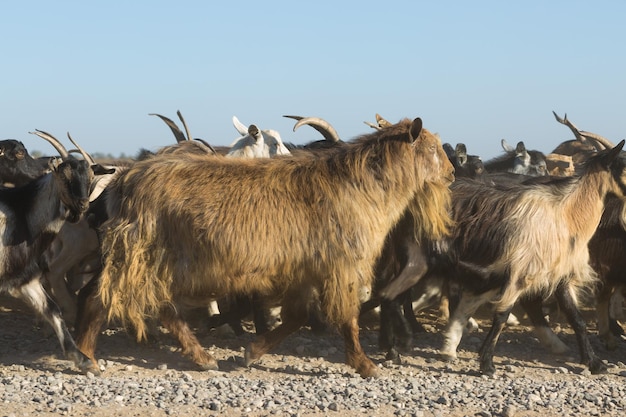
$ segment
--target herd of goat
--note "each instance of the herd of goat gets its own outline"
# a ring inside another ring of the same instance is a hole
[[[179,111],[184,132],[171,119],[157,114],[171,129],[178,142],[154,152],[142,151],[131,163],[99,164],[68,135],[81,157],[72,155],[54,136],[39,130],[32,132],[54,145],[61,157],[33,159],[19,140],[0,140],[0,228],[0,290],[23,300],[52,325],[67,358],[84,372],[101,373],[95,357],[97,339],[106,323],[114,319],[144,340],[151,321],[157,320],[181,343],[183,353],[203,369],[217,369],[217,360],[202,347],[186,319],[188,310],[218,302],[220,314],[206,319],[241,329],[241,320],[252,313],[258,337],[245,349],[245,362],[248,366],[303,326],[331,326],[344,338],[347,362],[363,377],[376,376],[378,368],[364,352],[359,341],[359,314],[380,307],[380,347],[392,361],[411,344],[411,335],[420,328],[415,312],[446,300],[448,311],[441,356],[453,360],[464,332],[478,308],[490,303],[494,320],[479,352],[480,372],[494,374],[493,356],[497,342],[515,305],[522,306],[542,343],[556,353],[568,348],[551,329],[543,310],[547,300],[556,301],[576,333],[581,359],[593,374],[606,371],[606,366],[593,350],[580,306],[588,302],[597,309],[598,331],[608,348],[615,348],[623,331],[617,320],[621,312],[626,263],[626,158],[623,141],[616,145],[596,134],[579,130],[566,118],[554,117],[572,130],[576,138],[562,143],[549,155],[526,149],[522,141],[512,148],[503,140],[504,155],[485,161],[469,153],[462,142],[453,147],[423,127],[421,118],[391,123],[377,114],[370,133],[346,141],[323,119],[295,116],[294,131],[305,124],[314,127],[324,138],[301,146],[283,143],[278,132],[232,120],[241,137],[229,147],[215,147],[192,136]],[[280,324],[271,327],[268,315],[272,307],[280,307]]]

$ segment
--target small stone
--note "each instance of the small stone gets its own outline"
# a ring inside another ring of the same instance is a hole
[[[502,412],[502,417],[514,417],[517,412],[517,410],[514,406],[510,405],[509,405],[505,407],[504,408]]]

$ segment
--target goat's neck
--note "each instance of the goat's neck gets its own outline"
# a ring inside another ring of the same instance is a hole
[[[37,236],[43,232],[50,232],[57,233],[60,229],[63,223],[62,218],[62,207],[59,198],[59,193],[56,182],[53,177],[52,173],[40,178],[41,183],[37,191],[32,197],[34,202],[31,206],[31,210],[26,217],[28,220],[28,228],[31,236]]]
[[[613,180],[609,171],[598,171],[583,174],[572,191],[564,200],[564,215],[570,224],[570,228],[574,235],[590,239],[595,232],[600,221],[604,208],[604,201],[605,197],[609,191],[609,185]]]

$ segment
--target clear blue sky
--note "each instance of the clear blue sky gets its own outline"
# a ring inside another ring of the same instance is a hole
[[[501,153],[500,141],[503,137],[513,144],[522,139],[528,147],[549,153],[558,143],[574,136],[555,121],[551,112],[566,114],[580,128],[598,133],[616,142],[626,137],[626,1],[620,1],[349,1],[98,1],[19,1],[1,1],[0,28],[0,139],[19,139],[31,150],[53,153],[52,148],[28,132],[39,128],[65,140],[68,130],[89,152],[135,155],[140,148],[155,149],[175,141],[164,123],[147,113],[159,113],[176,120],[176,111],[180,109],[194,135],[217,145],[227,145],[238,136],[230,120],[234,114],[244,123],[278,130],[286,142],[302,143],[318,138],[318,133],[305,127],[292,133],[293,121],[282,118],[283,114],[318,116],[330,121],[345,140],[370,131],[363,121],[373,121],[377,112],[391,121],[421,116],[427,129],[439,133],[445,143],[466,142],[469,152],[487,159]]]

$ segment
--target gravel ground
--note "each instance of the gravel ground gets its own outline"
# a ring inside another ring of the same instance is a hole
[[[157,342],[139,345],[122,330],[113,328],[104,331],[99,340],[98,353],[104,371],[101,376],[82,375],[60,356],[60,346],[48,328],[23,311],[2,307],[0,311],[0,416],[63,415],[92,416],[273,416],[360,416],[369,415],[424,416],[555,416],[574,415],[597,416],[624,416],[626,408],[626,341],[611,353],[605,350],[595,336],[593,321],[589,319],[594,348],[609,365],[608,374],[593,376],[579,363],[575,338],[569,327],[556,317],[551,318],[555,329],[572,350],[570,356],[554,356],[541,347],[523,318],[520,325],[509,326],[501,337],[495,360],[497,371],[493,378],[478,374],[477,351],[485,335],[487,316],[478,319],[482,329],[463,338],[456,363],[447,363],[438,359],[436,349],[441,345],[443,324],[434,310],[422,316],[427,332],[416,337],[413,350],[403,356],[401,365],[390,364],[377,349],[376,319],[364,320],[361,340],[365,350],[380,367],[380,378],[362,379],[344,364],[343,342],[334,332],[318,336],[305,328],[288,338],[277,350],[250,368],[243,367],[243,347],[255,337],[251,332],[238,337],[223,329],[210,331],[199,326],[197,332],[201,342],[219,359],[220,371],[202,372],[181,355],[175,341],[164,332]]]

